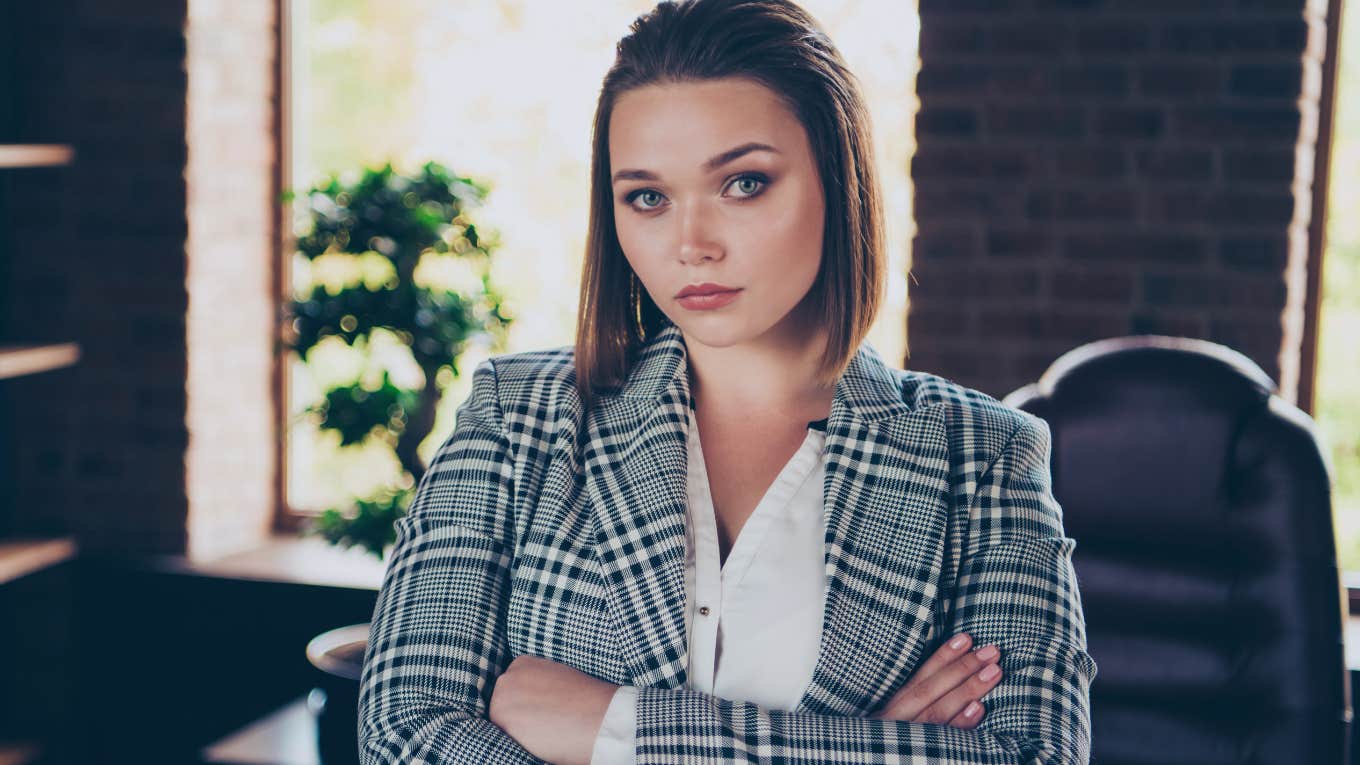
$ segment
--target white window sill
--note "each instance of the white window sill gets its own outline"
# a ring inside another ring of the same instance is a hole
[[[155,560],[158,569],[195,575],[371,590],[376,591],[380,588],[386,563],[359,547],[341,548],[316,537],[301,537],[294,535],[276,535],[259,548],[204,561],[191,561],[183,556],[163,556]]]

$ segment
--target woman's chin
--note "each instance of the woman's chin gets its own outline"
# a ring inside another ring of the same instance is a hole
[[[742,324],[716,316],[677,323],[687,343],[698,343],[706,347],[717,348],[731,347],[753,339],[753,334]]]
[[[677,323],[687,342],[692,343],[696,342],[710,348],[728,348],[736,346],[755,344],[763,344],[771,341],[778,323],[763,329],[735,316],[727,317],[714,316],[698,319],[692,319]]]

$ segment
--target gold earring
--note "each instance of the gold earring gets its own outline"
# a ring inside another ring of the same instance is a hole
[[[634,321],[638,338],[645,339],[642,317],[642,305],[640,284],[635,273],[630,273],[630,312]]]

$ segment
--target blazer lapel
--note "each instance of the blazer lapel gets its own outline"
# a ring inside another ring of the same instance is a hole
[[[618,396],[603,399],[588,417],[583,457],[587,489],[594,512],[597,556],[605,581],[605,600],[620,635],[622,660],[634,686],[675,688],[686,684],[688,662],[685,629],[686,592],[684,583],[687,461],[686,441],[689,401],[688,377],[683,362],[685,350],[679,329],[670,324],[644,346]]]
[[[901,684],[919,663],[923,648],[932,641],[949,505],[949,453],[942,402],[913,408],[905,402],[896,376],[868,347],[863,345],[839,384],[827,427],[824,502],[827,589],[821,643],[812,678],[796,710],[821,714],[858,715],[873,706]]]
[[[914,408],[904,400],[897,376],[869,345],[863,344],[837,384],[827,425],[824,501],[827,588],[821,644],[813,677],[797,709],[827,714],[854,714],[895,686],[914,668],[931,636],[946,522],[949,462],[942,404]],[[594,509],[596,553],[605,579],[604,598],[619,635],[623,662],[635,686],[676,688],[688,682],[684,582],[688,413],[690,401],[685,347],[679,329],[672,323],[647,342],[618,395],[604,398],[588,417],[583,450],[586,489]]]

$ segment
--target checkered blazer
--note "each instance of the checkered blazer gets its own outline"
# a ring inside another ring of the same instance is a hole
[[[477,366],[451,436],[442,444],[402,519],[376,606],[361,677],[358,732],[363,763],[540,763],[486,716],[495,680],[517,654],[555,659],[609,683],[638,686],[636,749],[637,763],[1086,763],[1090,745],[1089,686],[1098,669],[1087,651],[1082,605],[1060,507],[1050,491],[1050,432],[1044,421],[933,374],[889,368],[866,342],[836,385],[825,440],[825,568],[829,581],[820,649],[811,682],[795,710],[779,710],[686,689],[684,541],[688,383],[686,352],[678,327],[667,325],[647,341],[622,388],[583,416],[570,347],[498,356]],[[1000,647],[1003,679],[987,696],[985,719],[974,729],[869,718],[946,639],[961,631]]]

